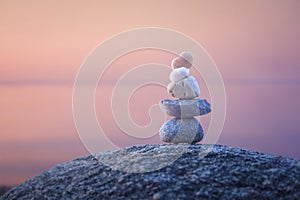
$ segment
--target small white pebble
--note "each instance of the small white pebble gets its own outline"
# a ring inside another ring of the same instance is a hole
[[[176,82],[177,82],[185,78],[189,75],[189,69],[188,69],[184,67],[180,67],[182,68],[173,69],[171,73],[169,78],[170,78],[171,81]]]

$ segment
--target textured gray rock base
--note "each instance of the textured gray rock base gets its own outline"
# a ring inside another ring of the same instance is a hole
[[[186,152],[177,160],[168,166],[157,171],[145,173],[127,173],[115,170],[98,162],[94,156],[87,156],[68,162],[59,165],[47,171],[42,174],[27,181],[14,188],[4,195],[1,199],[82,199],[197,199],[273,199],[289,199],[293,200],[300,199],[300,161],[272,155],[264,154],[242,149],[216,145],[213,148],[204,158],[200,153],[209,149],[210,145],[198,145],[190,145]],[[96,155],[100,160],[102,155],[119,158],[120,161],[127,162],[129,167],[141,167],[133,164],[143,155],[150,153],[157,155],[157,159],[153,159],[154,163],[149,161],[149,168],[162,162],[158,156],[167,157],[179,148],[183,148],[187,145],[174,145],[166,144],[164,145],[145,145],[135,146],[115,151],[100,153]],[[125,157],[129,154],[135,155],[129,160]]]
[[[175,118],[170,120],[169,120],[163,124],[159,131],[160,139],[165,142],[170,143],[187,143],[189,144],[198,142],[203,138],[204,132],[199,122],[194,118],[180,119]]]
[[[177,118],[188,118],[201,115],[207,114],[211,112],[211,107],[209,103],[204,99],[198,98],[199,99],[181,100],[171,100],[165,99],[167,100],[161,100],[159,104],[162,111],[166,113],[169,116],[173,116]]]

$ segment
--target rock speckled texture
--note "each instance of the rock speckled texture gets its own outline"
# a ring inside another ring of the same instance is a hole
[[[200,153],[212,146],[196,144],[198,145],[191,145],[187,150],[180,158],[168,166],[157,171],[145,173],[127,173],[120,171],[114,170],[100,163],[92,155],[61,164],[32,179],[28,180],[2,196],[2,199],[273,199],[300,199],[300,161],[272,155],[263,154],[247,150],[217,145],[204,157]],[[134,165],[139,156],[150,152],[158,156],[167,156],[178,149],[187,147],[183,145],[167,145],[146,145],[134,146],[115,151],[103,152],[108,156],[117,157],[120,162],[126,162],[133,167],[137,167],[140,165]],[[124,160],[122,155],[135,154],[128,160]],[[158,164],[162,161],[158,159],[152,159]],[[100,160],[103,153],[99,153],[97,156]]]

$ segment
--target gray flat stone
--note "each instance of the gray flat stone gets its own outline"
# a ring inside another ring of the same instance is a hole
[[[203,115],[207,114],[211,112],[211,108],[210,104],[204,99],[198,98],[197,99],[183,100],[161,100],[159,104],[162,111],[166,113],[167,115],[176,117],[177,118],[188,118],[196,116]]]
[[[190,143],[188,144],[200,142],[199,141],[203,138],[204,133],[202,128],[200,124],[195,118],[191,118],[181,119],[174,118],[164,123],[159,132],[161,140],[168,143]]]

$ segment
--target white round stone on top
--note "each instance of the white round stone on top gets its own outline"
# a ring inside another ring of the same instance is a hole
[[[193,64],[193,57],[191,53],[189,52],[182,52],[180,55],[180,57],[184,58],[186,60],[191,64]]]
[[[171,67],[174,69],[184,67],[190,69],[192,66],[192,64],[185,59],[181,57],[177,57],[173,59],[171,63]]]

